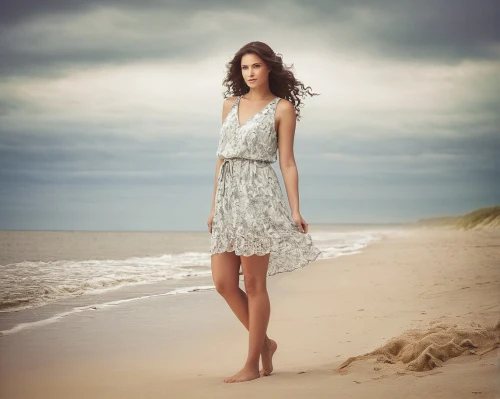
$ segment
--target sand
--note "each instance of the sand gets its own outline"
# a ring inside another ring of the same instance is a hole
[[[371,245],[360,254],[318,261],[303,269],[274,276],[267,280],[271,301],[271,317],[268,333],[279,345],[274,361],[275,370],[271,376],[244,383],[224,384],[222,380],[240,369],[246,357],[247,332],[215,291],[197,292],[177,297],[158,297],[119,306],[113,309],[76,314],[55,323],[0,338],[0,398],[261,398],[499,398],[500,288],[500,230],[461,231],[433,228],[411,228]]]

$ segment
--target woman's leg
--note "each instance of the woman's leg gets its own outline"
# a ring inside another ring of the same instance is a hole
[[[232,310],[248,331],[249,328],[249,322],[248,299],[247,294],[239,288],[239,277],[240,257],[233,252],[226,252],[218,254],[212,255],[211,260],[212,276],[217,291],[226,301]],[[277,346],[276,341],[269,339],[266,334],[264,344],[261,350],[263,368],[259,371],[261,375],[269,375],[272,371],[272,356],[276,350]]]
[[[211,264],[212,276],[216,290],[226,301],[232,310],[245,327],[248,329],[248,306],[245,299],[242,296],[246,294],[239,288],[239,279],[240,257],[233,252],[225,252],[218,254],[211,255]]]
[[[262,256],[253,255],[251,256],[241,256],[241,262],[244,276],[245,288],[248,300],[249,322],[249,347],[247,360],[242,370],[225,380],[225,382],[239,382],[252,380],[260,376],[259,369],[259,359],[265,343],[266,333],[270,315],[270,304],[266,284],[267,271],[269,259],[269,254]]]

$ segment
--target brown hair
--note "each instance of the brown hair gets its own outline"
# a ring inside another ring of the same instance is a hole
[[[249,43],[242,47],[226,65],[227,73],[222,83],[228,88],[224,94],[224,98],[234,95],[242,95],[248,93],[250,89],[244,80],[241,71],[241,60],[244,54],[254,54],[261,58],[271,71],[269,74],[269,88],[274,95],[288,100],[293,104],[296,110],[297,121],[300,121],[300,111],[299,107],[303,105],[300,97],[304,98],[307,95],[313,96],[320,94],[310,92],[311,87],[305,87],[303,83],[296,79],[291,71],[293,64],[288,68],[283,62],[281,53],[276,54],[267,44],[257,41]]]

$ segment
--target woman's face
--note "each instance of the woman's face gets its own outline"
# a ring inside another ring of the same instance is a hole
[[[266,65],[260,57],[254,54],[244,54],[241,60],[241,69],[243,78],[245,82],[250,88],[254,88],[261,85],[268,85],[268,78],[269,70]]]

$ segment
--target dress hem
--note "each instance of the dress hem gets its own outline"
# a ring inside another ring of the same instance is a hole
[[[284,268],[282,264],[278,267],[270,260],[268,266],[267,276],[271,276],[277,274],[285,272],[290,272],[302,268],[315,261],[320,256],[321,252],[317,247],[313,246],[314,247],[310,247],[304,251],[296,250],[298,252],[304,252],[304,255],[300,256],[301,260],[297,263],[288,263],[289,266]],[[247,252],[249,251],[227,248],[223,249],[219,248],[211,252],[211,256],[227,252],[234,252],[236,256],[245,256],[247,257],[255,255],[262,256],[269,254],[272,256],[274,254],[279,257],[280,251],[270,249],[266,252]]]

